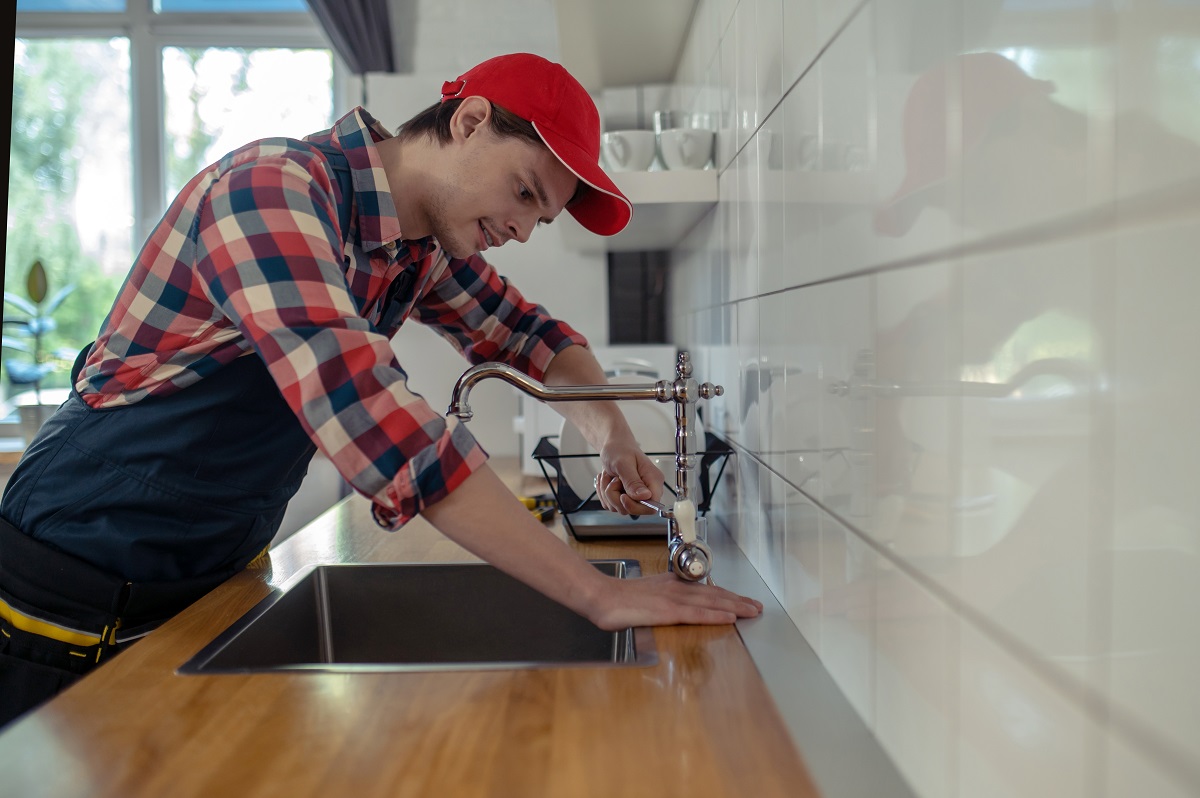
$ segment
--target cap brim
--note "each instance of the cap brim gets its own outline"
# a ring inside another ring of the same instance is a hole
[[[567,209],[580,224],[591,232],[604,236],[612,236],[622,231],[632,218],[632,205],[602,168],[582,149],[546,126],[533,122],[534,126],[542,140],[556,157],[584,184],[585,189]]]

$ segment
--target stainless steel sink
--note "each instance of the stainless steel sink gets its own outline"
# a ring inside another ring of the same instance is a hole
[[[488,564],[353,564],[317,566],[302,573],[250,610],[178,670],[184,674],[277,671],[360,671],[490,669],[577,666],[643,666],[657,662],[651,629],[636,629],[608,632]],[[592,563],[608,575],[623,578],[641,576],[636,560],[599,560]]]

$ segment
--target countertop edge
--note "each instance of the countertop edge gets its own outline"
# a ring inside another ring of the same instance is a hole
[[[835,683],[831,675],[751,563],[727,531],[714,524],[709,527],[708,543],[713,550],[715,570],[721,586],[763,602],[764,610],[760,618],[738,621],[736,627],[812,778],[824,798],[915,798],[914,793],[875,737]]]

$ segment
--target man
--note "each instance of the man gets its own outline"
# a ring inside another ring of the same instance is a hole
[[[139,255],[97,339],[75,363],[72,394],[29,448],[10,481],[0,512],[0,723],[39,703],[248,564],[268,545],[316,447],[323,451],[355,489],[371,499],[380,526],[394,530],[419,512],[454,541],[605,628],[674,623],[725,623],[758,614],[762,605],[714,587],[685,583],[669,575],[626,581],[603,576],[534,519],[498,479],[466,428],[408,392],[388,339],[409,315],[441,332],[472,361],[503,360],[549,384],[602,383],[604,375],[580,334],[528,301],[481,258],[480,251],[527,237],[565,208],[596,234],[613,235],[628,223],[632,207],[598,166],[599,116],[587,93],[561,66],[532,55],[518,54],[491,59],[444,86],[442,100],[390,136],[361,108],[307,140],[267,139],[236,150],[194,177],[177,197]],[[663,476],[641,452],[615,402],[558,404],[601,453],[600,499],[611,511],[642,512],[633,498],[659,498]]]

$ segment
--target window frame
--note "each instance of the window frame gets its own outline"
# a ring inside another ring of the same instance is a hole
[[[161,54],[165,47],[319,48],[331,51],[333,67],[332,108],[343,108],[350,94],[351,74],[311,14],[283,12],[249,13],[158,13],[153,8],[154,0],[128,0],[125,12],[17,12],[16,37],[26,39],[52,39],[124,37],[129,40],[130,62],[130,109],[134,228],[132,232],[135,253],[165,212],[163,197],[166,180],[165,96]]]

